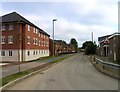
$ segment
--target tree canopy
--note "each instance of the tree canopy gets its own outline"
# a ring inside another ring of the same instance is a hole
[[[77,52],[78,47],[78,43],[75,38],[73,38],[70,40],[70,44],[72,44],[76,52]]]
[[[94,43],[91,41],[87,41],[83,43],[82,48],[83,49],[85,49],[85,54],[95,54],[96,52],[97,46],[95,42]]]

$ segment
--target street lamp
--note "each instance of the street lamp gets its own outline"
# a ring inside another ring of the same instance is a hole
[[[58,20],[57,19],[53,19],[53,58],[54,56],[54,22]]]

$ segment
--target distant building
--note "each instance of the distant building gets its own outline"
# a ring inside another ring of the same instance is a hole
[[[37,59],[40,57],[41,57],[49,56],[49,37],[51,36],[44,31],[26,19],[17,13],[16,12],[12,12],[12,13],[5,15],[1,17],[2,19],[1,34],[2,34],[0,38],[0,42],[2,50],[0,52],[0,58],[2,58],[2,62],[15,61],[29,61]]]
[[[74,47],[73,46],[68,44],[64,41],[60,40],[54,40],[54,54],[56,56],[62,54],[66,54],[74,52]],[[49,44],[49,48],[50,56],[53,56],[53,40],[51,39],[50,38]]]
[[[105,57],[106,56],[110,58],[112,60],[116,61],[120,61],[120,33],[114,33],[114,34],[103,36],[98,38],[99,43],[99,47],[100,46],[98,50],[99,50],[98,53],[100,56],[104,56]],[[108,39],[108,43],[105,42],[105,39]],[[107,48],[107,52],[106,50]]]

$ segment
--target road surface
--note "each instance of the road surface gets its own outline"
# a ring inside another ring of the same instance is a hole
[[[118,80],[112,78],[101,73],[97,70],[94,67],[90,62],[87,56],[86,56],[82,54],[77,54],[67,59],[56,65],[55,65],[47,70],[39,73],[23,81],[22,81],[14,86],[8,89],[11,90],[117,90],[118,88]]]

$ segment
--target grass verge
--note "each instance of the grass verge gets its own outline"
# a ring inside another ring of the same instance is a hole
[[[63,60],[68,58],[74,55],[68,55],[68,56],[61,58],[57,60],[55,60],[51,62],[48,63],[50,64],[46,64],[46,66],[39,67],[41,66],[37,67],[36,67],[32,69],[27,70],[19,72],[20,73],[17,73],[4,77],[0,79],[0,86],[3,86],[12,81],[24,76],[29,74],[40,69],[45,67],[51,64],[52,64],[63,61]]]
[[[57,60],[55,60],[49,63],[55,63],[63,61],[63,60],[68,58],[72,55],[68,56],[67,56],[63,58],[61,58]]]
[[[29,71],[25,71],[17,73],[16,73],[5,77],[0,79],[0,82],[1,82],[3,83],[0,83],[1,84],[1,86],[3,86],[8,83],[16,79],[24,76],[32,72]]]

